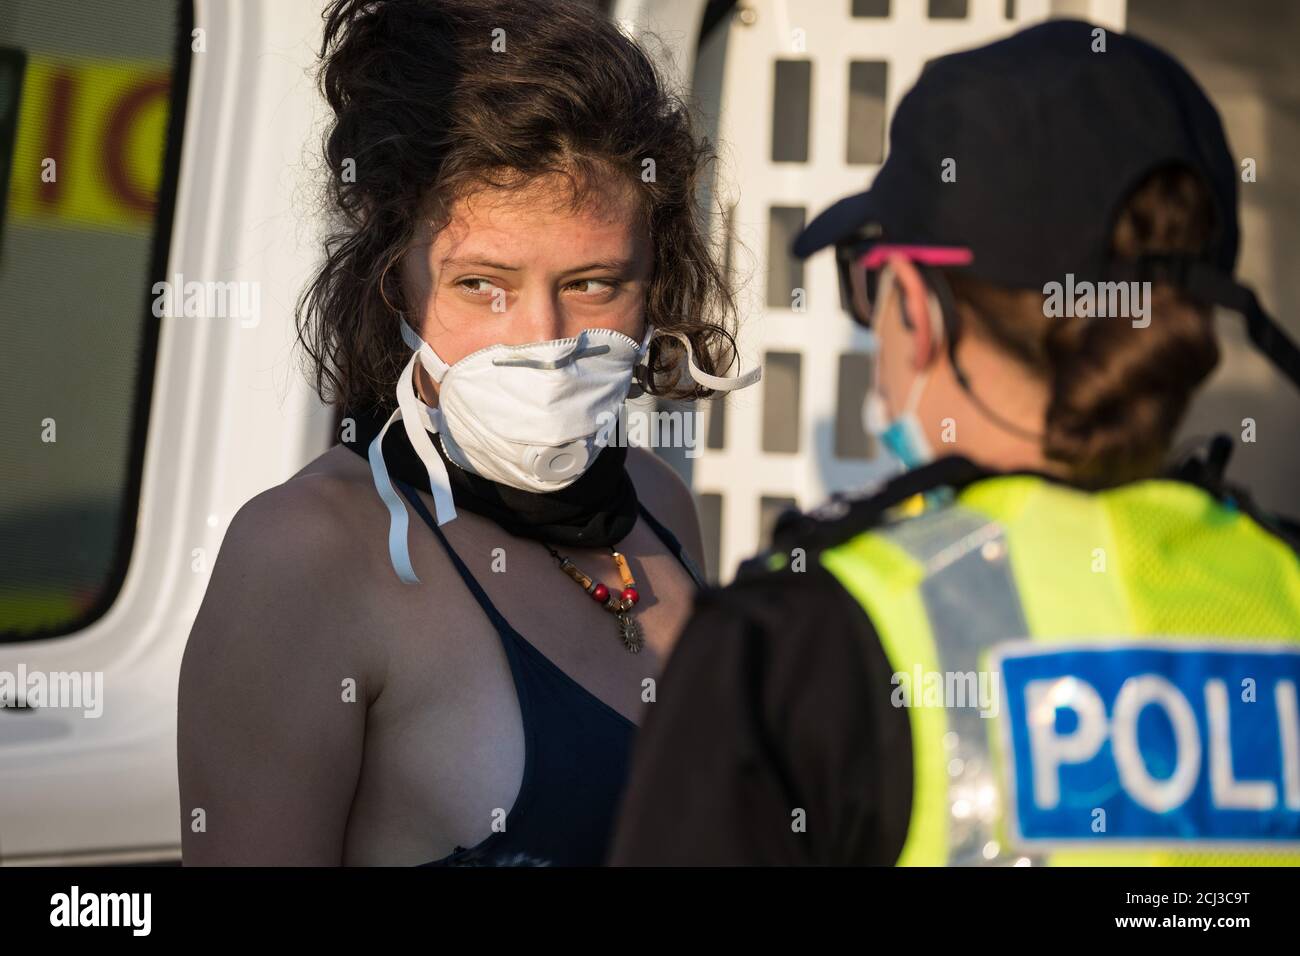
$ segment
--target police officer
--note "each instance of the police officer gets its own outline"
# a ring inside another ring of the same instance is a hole
[[[833,245],[846,310],[878,338],[878,368],[865,422],[906,470],[873,493],[839,496],[814,513],[779,523],[771,551],[748,563],[732,586],[704,594],[662,679],[639,740],[612,859],[615,864],[914,864],[1294,862],[1300,852],[1300,577],[1293,527],[1263,514],[1221,478],[1229,440],[1170,465],[1170,441],[1192,395],[1219,359],[1210,313],[1216,304],[1244,315],[1251,338],[1297,384],[1300,355],[1233,276],[1237,252],[1236,169],[1215,110],[1182,66],[1147,43],[1076,21],[1054,21],[930,64],[896,111],[888,157],[868,192],[839,201],[815,219],[794,244],[800,257]]]

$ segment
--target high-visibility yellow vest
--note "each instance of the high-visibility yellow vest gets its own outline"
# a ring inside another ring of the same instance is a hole
[[[820,552],[821,562],[869,614],[894,672],[896,703],[908,709],[914,756],[912,813],[899,864],[1300,864],[1300,561],[1290,546],[1249,517],[1192,484],[1154,479],[1092,494],[1030,476],[1000,476],[970,483],[946,505],[866,531]]]

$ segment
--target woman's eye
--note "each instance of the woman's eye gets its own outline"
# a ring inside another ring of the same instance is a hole
[[[494,286],[490,280],[479,278],[468,278],[461,280],[457,283],[459,287],[474,295],[489,296],[499,287]]]
[[[615,288],[616,283],[612,280],[590,279],[583,279],[571,283],[570,286],[581,294],[590,295],[605,293]]]

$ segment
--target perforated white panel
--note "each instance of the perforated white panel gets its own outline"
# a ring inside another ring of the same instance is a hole
[[[720,99],[716,133],[723,155],[713,200],[732,213],[718,219],[719,241],[729,241],[732,265],[742,285],[740,346],[745,362],[765,361],[764,383],[727,398],[722,448],[707,448],[694,460],[690,475],[697,494],[721,499],[716,577],[728,581],[741,561],[764,545],[763,535],[783,499],[810,509],[835,490],[859,486],[879,475],[885,465],[871,453],[861,432],[859,396],[874,343],[840,311],[832,253],[825,250],[800,267],[789,262],[785,242],[802,209],[804,222],[838,198],[865,189],[880,166],[889,116],[930,58],[993,40],[1049,16],[1078,16],[1118,30],[1124,26],[1124,0],[755,0],[743,0],[698,51],[672,51],[679,64],[693,62],[694,93],[704,110]],[[616,13],[627,22],[655,28],[656,4],[648,0],[618,4]],[[680,32],[682,0],[667,6]]]

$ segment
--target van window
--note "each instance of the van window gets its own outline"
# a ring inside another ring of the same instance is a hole
[[[193,23],[192,4],[173,0],[5,0],[0,22],[0,379],[0,641],[11,642],[72,633],[104,613],[116,597],[130,557],[136,523],[143,447],[160,319],[152,317],[150,288],[165,270]]]

